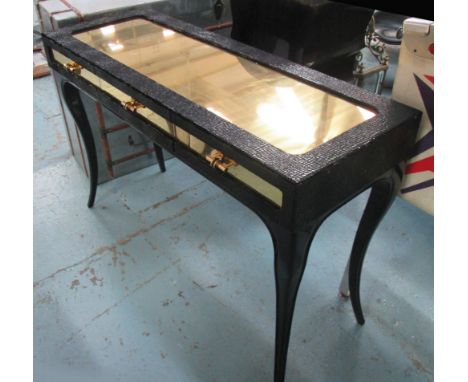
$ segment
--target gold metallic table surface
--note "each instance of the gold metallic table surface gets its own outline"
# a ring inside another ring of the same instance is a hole
[[[128,66],[243,129],[284,151],[291,154],[302,154],[335,137],[375,115],[372,111],[363,108],[273,70],[210,45],[158,25],[145,19],[135,19],[75,34],[74,37]]]

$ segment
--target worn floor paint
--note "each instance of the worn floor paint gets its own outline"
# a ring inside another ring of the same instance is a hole
[[[34,372],[37,382],[68,381],[132,381],[144,382],[272,381],[274,332],[274,290],[272,244],[266,229],[254,214],[176,159],[167,162],[167,172],[163,174],[154,166],[99,186],[95,208],[86,208],[88,181],[71,156],[51,77],[34,80]],[[321,228],[312,247],[298,298],[292,333],[286,381],[360,381],[433,381],[433,218],[401,200],[397,200],[382,223],[370,246],[362,281],[362,300],[367,321],[364,327],[357,326],[349,302],[337,296],[338,287],[365,199],[365,194],[336,212]]]

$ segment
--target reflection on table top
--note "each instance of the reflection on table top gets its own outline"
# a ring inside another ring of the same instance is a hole
[[[169,29],[163,27],[144,19],[131,20],[75,34],[76,38],[141,73],[228,121],[286,152],[293,154],[302,154],[350,129],[360,123],[374,116],[373,112],[341,99],[280,73]]]

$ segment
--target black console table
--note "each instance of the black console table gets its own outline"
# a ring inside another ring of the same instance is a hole
[[[311,242],[321,223],[334,211],[364,190],[371,188],[371,193],[358,229],[341,289],[343,294],[349,293],[358,323],[365,323],[359,297],[359,281],[365,253],[373,233],[398,191],[402,174],[399,166],[411,154],[421,113],[405,106],[362,90],[354,86],[240,43],[157,13],[139,10],[120,14],[44,35],[44,42],[50,66],[65,77],[62,87],[66,101],[83,137],[90,167],[90,192],[88,207],[93,207],[97,185],[97,171],[95,145],[78,91],[83,91],[100,101],[103,105],[154,141],[162,171],[164,166],[161,148],[166,150],[227,192],[258,215],[266,225],[273,239],[276,286],[276,323],[275,382],[284,382],[290,331],[297,292],[304,271]]]

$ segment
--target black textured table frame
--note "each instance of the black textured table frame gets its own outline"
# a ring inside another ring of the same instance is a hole
[[[66,78],[62,84],[64,97],[83,138],[89,162],[90,174],[90,192],[88,206],[93,207],[97,186],[97,163],[95,146],[88,120],[80,96],[80,90],[87,93],[153,141],[158,149],[158,162],[164,169],[161,146],[238,200],[257,214],[268,228],[274,244],[274,265],[276,285],[276,332],[274,381],[284,382],[291,326],[297,293],[306,264],[310,245],[319,227],[330,214],[363,191],[371,187],[371,193],[359,226],[350,256],[348,283],[352,305],[358,322],[363,325],[364,321],[359,294],[360,277],[365,253],[372,236],[399,189],[402,173],[399,166],[410,154],[416,135],[420,113],[395,102],[387,100],[343,82],[237,42],[160,14],[154,13],[148,10],[121,14],[45,35],[44,42],[50,66]],[[73,38],[73,33],[135,17],[142,17],[264,65],[350,101],[376,111],[376,116],[333,139],[302,155],[287,154],[166,88]],[[53,58],[52,49],[60,52],[212,147],[220,150],[246,168],[281,190],[283,195],[282,207],[278,207],[250,188],[234,178],[211,167],[203,158],[179,141],[136,114],[123,108],[120,102],[79,76],[69,72]]]

